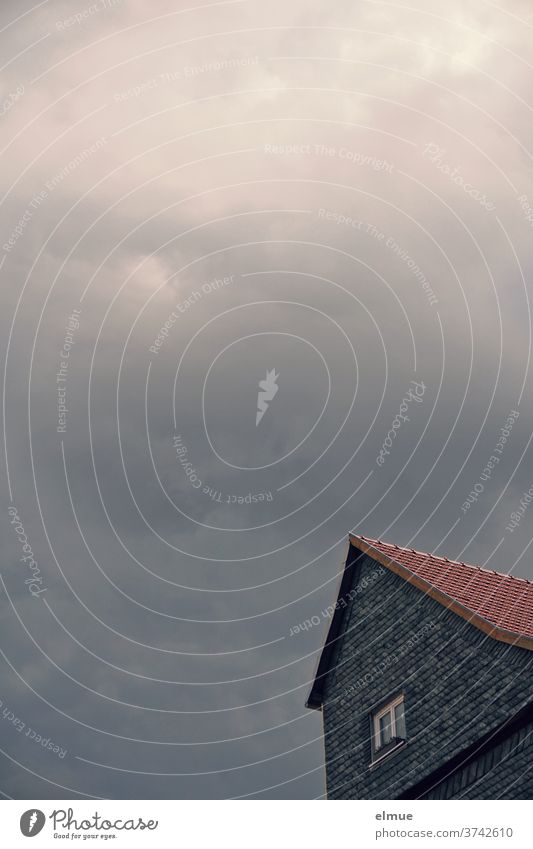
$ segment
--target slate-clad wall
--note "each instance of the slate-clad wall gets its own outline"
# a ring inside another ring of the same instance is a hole
[[[477,782],[468,786],[464,790],[460,791],[459,798],[466,799],[495,799],[499,798],[512,799],[524,799],[531,800],[533,796],[533,753],[530,747],[529,749],[518,750],[492,770]]]
[[[327,680],[323,707],[328,797],[334,799],[359,798],[395,798],[507,719],[530,700],[533,690],[533,652],[496,641],[365,555],[360,558],[353,582],[360,587],[367,581],[369,588],[359,591],[346,613],[346,634]],[[370,767],[370,713],[373,707],[399,691],[405,692],[407,744],[377,765]],[[510,798],[520,798],[524,779],[510,788],[522,763],[523,753],[518,753],[499,769],[491,770],[471,798],[506,797],[507,786]]]
[[[426,793],[422,798],[433,799],[449,799],[458,798],[463,799],[496,798],[531,799],[533,795],[533,721],[508,736],[503,741],[485,751],[467,765],[457,770]]]

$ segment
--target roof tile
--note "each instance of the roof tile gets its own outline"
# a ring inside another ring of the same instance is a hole
[[[511,632],[533,638],[533,583],[523,578],[501,573],[411,549],[404,548],[360,535],[351,534],[352,541],[356,544],[358,539],[380,552],[462,605],[469,610],[481,616],[493,625]]]

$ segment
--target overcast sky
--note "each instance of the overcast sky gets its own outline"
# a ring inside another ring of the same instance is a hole
[[[128,0],[4,2],[0,10],[1,78],[0,324],[5,378],[1,591],[1,792],[12,798],[315,798],[325,793],[321,717],[304,706],[329,622],[320,612],[335,599],[349,531],[532,578],[533,508],[519,506],[533,483],[530,286],[532,270],[533,203],[531,109],[533,16],[529,0],[390,3],[239,0],[209,3]]]

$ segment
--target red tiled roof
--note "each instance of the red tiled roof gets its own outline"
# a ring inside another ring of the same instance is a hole
[[[350,534],[352,544],[380,560],[380,555],[408,571],[412,576],[413,583],[423,589],[422,583],[444,595],[495,627],[517,635],[533,638],[533,583],[528,580],[455,561],[361,536]],[[403,577],[409,580],[409,576],[400,571]]]

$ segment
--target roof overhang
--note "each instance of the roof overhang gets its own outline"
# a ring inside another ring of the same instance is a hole
[[[305,707],[321,710],[325,681],[331,666],[333,653],[344,636],[342,629],[345,611],[338,602],[349,592],[353,584],[359,558],[363,552],[353,549],[350,537],[347,543],[345,559],[335,609],[328,632],[318,663],[312,688]]]

